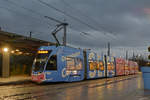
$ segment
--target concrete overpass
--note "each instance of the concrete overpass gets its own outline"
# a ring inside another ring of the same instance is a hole
[[[50,42],[37,39],[24,36],[20,35],[14,33],[6,32],[0,30],[0,54],[2,54],[2,77],[8,77],[11,75],[9,74],[10,68],[10,53],[14,53],[16,52],[22,54],[28,54],[26,55],[30,54],[35,55],[37,51],[37,48],[41,46],[55,45],[54,43]]]

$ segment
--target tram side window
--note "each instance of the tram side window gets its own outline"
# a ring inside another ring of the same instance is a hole
[[[67,57],[67,69],[70,70],[81,70],[83,65],[82,64],[82,60],[79,58]]]
[[[104,71],[104,66],[102,60],[100,63],[99,61],[100,70],[103,71]]]
[[[46,70],[57,70],[57,57],[58,56],[54,55],[53,56],[52,55],[48,61],[46,68]]]
[[[95,70],[97,65],[97,63],[95,62],[89,62],[90,71],[91,70]]]
[[[110,70],[111,70],[111,62],[108,62],[107,65],[107,69]]]
[[[82,62],[83,61],[79,58],[75,58],[75,65],[77,70],[81,70],[83,65]]]
[[[96,65],[96,70],[100,70],[100,67],[98,62]]]
[[[70,70],[75,70],[75,61],[73,57],[67,57],[67,59],[66,64],[67,62],[66,66],[67,64],[67,69]]]
[[[114,64],[115,63],[111,62],[111,70],[114,70]]]

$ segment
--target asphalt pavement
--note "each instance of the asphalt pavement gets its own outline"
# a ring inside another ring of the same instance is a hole
[[[130,76],[126,76],[111,78],[106,79],[88,80],[80,82],[70,83],[57,83],[41,84],[37,84],[30,82],[27,84],[17,84],[0,86],[0,100],[150,100],[150,91],[146,90],[143,89],[143,83],[141,75],[132,75]]]

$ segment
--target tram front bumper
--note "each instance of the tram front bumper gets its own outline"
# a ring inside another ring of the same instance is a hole
[[[34,74],[32,76],[32,81],[39,83],[40,83],[44,81],[45,81],[45,75],[43,74],[36,74],[38,75]]]

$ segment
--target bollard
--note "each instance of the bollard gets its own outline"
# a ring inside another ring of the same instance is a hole
[[[150,90],[150,67],[147,67],[145,66],[141,68],[143,78],[144,84],[144,89],[146,89]]]

